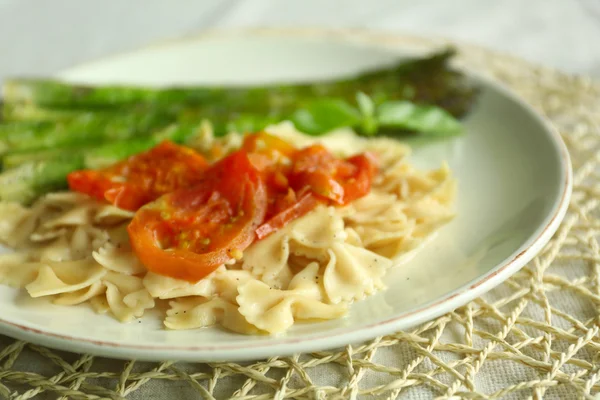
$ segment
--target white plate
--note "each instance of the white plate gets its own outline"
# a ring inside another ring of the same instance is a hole
[[[112,357],[153,360],[172,359],[201,361],[244,360],[331,348],[368,339],[422,323],[464,304],[500,283],[528,262],[553,235],[565,213],[571,189],[571,169],[568,154],[559,136],[528,106],[497,84],[474,77],[483,89],[478,104],[466,121],[467,133],[462,137],[441,141],[415,142],[414,162],[421,167],[435,167],[446,159],[459,179],[458,216],[411,262],[390,272],[386,279],[389,289],[352,306],[349,315],[343,319],[314,324],[298,324],[285,335],[278,337],[256,337],[234,334],[216,328],[185,331],[166,331],[157,315],[146,316],[140,323],[121,324],[107,315],[96,315],[89,307],[62,307],[31,299],[21,292],[0,286],[0,333],[51,347]],[[302,80],[352,73],[412,54],[414,49],[383,48],[368,37],[358,37],[360,43],[327,36],[284,33],[243,32],[223,35],[211,35],[157,46],[73,68],[61,74],[62,78],[89,83],[119,82],[160,85],[178,83],[252,83],[265,81]]]

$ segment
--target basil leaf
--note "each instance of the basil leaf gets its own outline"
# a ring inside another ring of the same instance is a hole
[[[255,132],[263,129],[267,126],[277,122],[276,118],[265,117],[249,114],[247,115],[243,114],[238,116],[234,119],[228,121],[225,127],[226,128],[224,133],[231,132],[237,132],[242,133]]]
[[[374,102],[369,96],[362,92],[357,92],[356,96],[356,100],[363,118],[361,126],[364,134],[368,136],[376,135],[378,128],[378,124],[375,115],[376,107]]]
[[[375,115],[375,104],[371,98],[363,92],[358,91],[356,95],[356,99],[359,109],[363,115],[369,117]]]
[[[377,121],[380,126],[388,128],[399,128],[428,134],[438,136],[447,136],[459,134],[463,132],[463,127],[461,123],[445,110],[435,106],[429,106],[419,105],[406,101],[392,101],[381,104],[377,109]]]
[[[298,130],[310,134],[317,135],[325,133],[337,128],[346,127],[353,127],[361,122],[361,115],[359,111],[345,101],[340,99],[324,99],[311,102],[305,107],[295,111],[290,119]]]

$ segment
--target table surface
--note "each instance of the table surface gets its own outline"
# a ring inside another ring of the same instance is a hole
[[[71,0],[42,1],[0,0],[0,78],[18,74],[49,74],[77,63],[136,48],[158,40],[192,34],[207,28],[233,28],[263,26],[324,26],[338,28],[364,28],[429,36],[442,36],[489,47],[567,72],[600,78],[600,47],[595,39],[600,38],[600,0],[528,0],[526,8],[521,0],[484,1],[476,0],[424,0],[420,1],[394,0],[349,1],[337,0],[278,1],[274,0],[180,0],[176,3],[154,0],[83,2]],[[519,392],[518,382],[535,379],[533,368],[553,374],[549,379],[534,381],[536,394],[544,393],[544,383],[568,380],[560,371],[562,363],[554,370],[549,368],[553,353],[548,349],[548,359],[536,364],[526,363],[527,349],[540,337],[524,338],[516,346],[525,353],[501,352],[493,347],[484,351],[484,357],[473,361],[476,371],[484,365],[471,381],[487,393],[509,387],[515,388],[514,398],[527,398],[532,391]],[[180,381],[156,380],[144,384],[143,379],[127,381],[149,365],[137,364],[129,372],[123,362],[95,358],[92,369],[123,378],[128,385],[145,384],[139,391],[123,384],[119,393],[131,392],[127,399],[200,398],[198,390],[184,379]],[[0,346],[4,358],[8,347],[16,360],[14,370],[30,370],[47,377],[54,374],[50,360],[70,372],[69,367],[47,356],[47,364],[37,364],[45,350],[28,346],[23,351],[9,339],[0,337]],[[395,347],[378,351],[373,365],[385,366],[395,377],[406,368],[404,362],[418,357],[410,345],[412,337],[399,336],[387,339],[400,341]],[[559,328],[558,339],[588,351],[599,347],[592,339],[598,330],[590,330],[584,341],[571,338],[572,334]],[[577,366],[590,369],[588,383],[594,386],[600,373],[589,361],[593,356],[577,355]],[[431,398],[432,392],[407,387],[403,398]],[[597,306],[600,302],[600,285],[596,285],[597,294],[579,288],[578,297],[583,296]],[[549,390],[545,398],[561,398],[576,391],[564,384],[555,392]],[[24,392],[26,398],[55,399],[55,392]],[[335,375],[318,373],[314,379],[317,385],[339,385],[329,381]],[[225,385],[238,387],[245,382],[243,366],[233,366],[243,372]],[[368,376],[360,383],[372,387],[386,383],[376,376]],[[181,366],[198,375],[208,370],[201,366]],[[92,384],[114,388],[115,383],[97,378]],[[422,368],[425,372],[435,367],[432,363]],[[362,374],[358,366],[350,375]],[[592,135],[595,149],[599,143],[596,136]],[[590,316],[583,314],[576,317],[583,321]],[[12,365],[2,359],[4,370]],[[585,286],[589,282],[583,278],[578,284]],[[587,136],[578,135],[581,144]],[[171,376],[181,370],[172,368]],[[69,362],[71,356],[60,353]],[[595,310],[586,306],[584,312]],[[4,393],[0,383],[0,398]],[[500,365],[492,363],[504,359]],[[452,375],[448,385],[456,379]],[[438,332],[431,327],[434,337]]]
[[[528,60],[555,67],[567,72],[600,77],[600,47],[597,43],[600,36],[600,2],[596,0],[528,0],[526,8],[522,0],[483,1],[477,0],[368,0],[288,0],[179,0],[175,3],[158,0],[107,0],[100,2],[83,2],[75,0],[58,0],[50,2],[42,0],[0,0],[0,55],[0,78],[16,74],[48,74],[80,62],[131,49],[159,40],[191,34],[209,28],[232,28],[262,26],[323,26],[341,28],[356,27],[411,34],[443,36],[512,53]]]

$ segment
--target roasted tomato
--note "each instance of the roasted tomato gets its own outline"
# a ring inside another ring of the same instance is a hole
[[[274,209],[276,210],[270,218],[266,222],[256,229],[256,234],[259,240],[284,227],[290,222],[306,214],[315,208],[322,201],[309,190],[305,190],[305,191],[296,196],[294,191],[290,189],[290,195],[280,204]]]
[[[242,150],[230,155],[213,165],[202,174],[202,179],[192,188],[181,189],[163,196],[138,210],[128,228],[132,247],[142,263],[151,271],[163,275],[194,282],[202,279],[228,260],[241,257],[243,250],[250,245],[255,238],[255,230],[264,220],[267,204],[266,190],[261,174],[251,163],[246,152]]]
[[[206,160],[192,149],[177,145],[169,141],[165,141],[148,151],[132,156],[125,160],[102,170],[81,170],[70,173],[67,178],[71,190],[81,192],[102,200],[105,200],[122,209],[134,210],[166,193],[182,188],[189,187],[197,182],[208,167]]]
[[[291,162],[291,158],[297,152],[296,148],[287,142],[275,136],[262,132],[245,136],[242,148],[248,151],[250,159],[254,166],[260,170],[267,187],[268,199],[267,220],[277,213],[287,208],[296,202],[296,194],[289,186],[287,175],[289,173]]]
[[[378,162],[376,158],[372,153],[367,152],[350,157],[350,158],[345,161],[356,168],[352,174],[338,177],[344,191],[342,203],[346,204],[366,195],[370,192],[372,182],[378,170]]]
[[[242,149],[248,152],[251,161],[255,167],[264,173],[271,173],[277,171],[284,171],[291,163],[291,157],[298,151],[295,147],[282,139],[264,132],[260,132],[245,136],[242,146]]]
[[[253,134],[247,135],[244,139],[242,147],[244,149],[249,153],[259,154],[263,154],[275,161],[279,161],[282,158],[290,158],[297,150],[294,146],[282,139],[264,132],[259,132]]]
[[[292,189],[301,190],[308,187],[316,194],[340,205],[344,205],[357,198],[364,196],[369,192],[372,180],[377,170],[375,157],[367,153],[358,155],[345,160],[339,159],[332,154],[322,145],[313,145],[298,151],[293,158],[293,165],[288,178]]]

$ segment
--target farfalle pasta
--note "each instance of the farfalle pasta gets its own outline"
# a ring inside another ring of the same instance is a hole
[[[143,317],[144,313],[162,303],[167,307],[163,325],[168,329],[196,329],[214,326],[245,334],[281,334],[298,322],[311,322],[341,318],[351,309],[351,305],[385,288],[385,275],[399,257],[408,255],[454,217],[453,206],[456,184],[447,165],[425,172],[416,169],[408,161],[410,148],[392,139],[360,137],[348,131],[339,131],[317,138],[297,133],[291,124],[285,123],[266,129],[269,133],[302,147],[319,141],[334,154],[346,157],[368,150],[378,155],[380,166],[369,193],[344,206],[322,205],[249,246],[242,253],[197,282],[174,278],[148,271],[132,249],[127,230],[134,213],[74,192],[49,193],[28,208],[14,203],[0,203],[0,240],[15,251],[0,255],[0,283],[23,289],[32,297],[42,297],[64,306],[74,306],[89,303],[98,313],[108,313],[120,321],[127,322]],[[214,138],[207,129],[198,150],[209,151],[216,143],[226,152],[242,145],[241,135],[230,134],[222,138]]]

